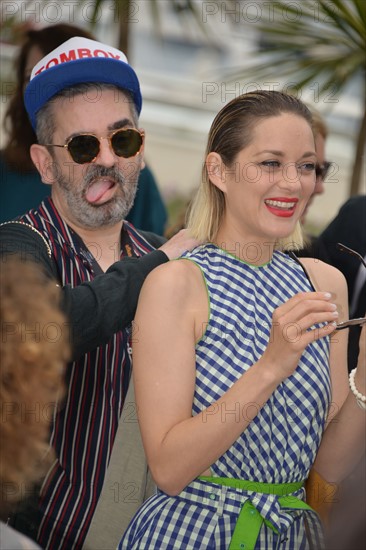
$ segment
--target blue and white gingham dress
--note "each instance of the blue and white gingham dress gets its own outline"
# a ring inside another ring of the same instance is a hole
[[[217,401],[262,355],[268,345],[273,311],[296,293],[314,290],[300,265],[286,254],[276,251],[269,263],[259,267],[247,264],[212,244],[200,246],[185,256],[200,267],[206,283],[210,307],[209,323],[196,347],[196,385],[191,415],[199,414]],[[331,395],[329,368],[329,337],[313,342],[306,348],[294,373],[280,384],[247,428],[233,444],[210,468],[213,476],[273,483],[287,483],[305,480],[314,461],[321,440]],[[130,550],[187,550],[228,549],[241,507],[249,498],[262,516],[276,528],[278,534],[263,523],[256,545],[256,549],[304,550],[309,548],[306,531],[311,534],[313,547],[319,549],[322,545],[318,518],[315,513],[281,509],[277,496],[235,489],[196,479],[176,497],[171,497],[159,490],[138,511],[121,541],[118,548]],[[242,409],[239,403],[232,409],[216,411],[225,423],[225,416],[252,414],[259,404],[249,403]],[[304,498],[304,488],[293,494],[300,498]]]

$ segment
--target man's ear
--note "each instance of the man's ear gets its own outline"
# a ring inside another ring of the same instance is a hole
[[[30,148],[30,154],[31,158],[41,177],[42,182],[46,184],[52,185],[55,180],[55,163],[51,155],[45,146],[37,144],[32,144]]]
[[[139,154],[141,158],[141,171],[144,167],[145,169],[146,164],[144,156],[144,144],[143,144]]]
[[[220,155],[216,152],[212,152],[207,155],[206,162],[206,166],[209,178],[211,182],[223,192],[225,193],[227,189],[226,183],[225,172],[226,167]]]
[[[146,164],[144,156],[145,152],[145,141],[146,137],[145,130],[142,128],[138,129],[142,132],[143,132],[144,137],[142,145],[139,153],[142,159],[141,166],[141,170],[145,168]]]

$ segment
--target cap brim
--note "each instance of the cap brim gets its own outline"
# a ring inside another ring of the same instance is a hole
[[[26,88],[24,96],[25,106],[34,130],[36,127],[36,114],[43,106],[48,101],[54,96],[63,90],[74,85],[84,83],[101,83],[112,84],[121,89],[131,92],[138,114],[140,114],[142,105],[142,100],[138,78],[131,66],[126,63],[114,59],[96,58],[85,59],[85,58],[60,64],[45,70],[31,80]]]

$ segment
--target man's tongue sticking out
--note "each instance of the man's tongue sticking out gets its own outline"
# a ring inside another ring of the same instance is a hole
[[[100,201],[107,200],[110,198],[111,193],[108,192],[115,186],[115,182],[109,178],[101,178],[91,184],[91,185],[86,192],[86,199],[91,203],[96,203]]]

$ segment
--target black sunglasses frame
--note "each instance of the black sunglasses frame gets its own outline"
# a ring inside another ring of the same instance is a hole
[[[329,171],[329,170],[333,163],[329,161],[325,161],[322,165],[318,164],[316,164],[315,171],[316,175],[316,179],[320,179],[325,180]]]
[[[106,139],[109,141],[109,145],[114,154],[119,157],[126,158],[132,158],[139,154],[143,145],[145,136],[144,132],[134,128],[118,128],[108,136],[99,138],[95,134],[89,133],[82,133],[74,135],[67,140],[65,144],[61,145],[57,144],[43,144],[44,146],[49,147],[56,147],[65,148],[70,156],[73,162],[80,164],[85,164],[94,162],[99,154],[100,150],[100,145],[101,139]],[[73,140],[80,138],[81,136],[92,137],[96,139],[98,143],[98,150],[95,155],[91,155],[90,159],[80,161],[76,159],[71,151],[70,146]],[[113,144],[113,138],[117,135],[123,133],[132,133],[136,136],[138,135],[140,139],[139,147],[137,151],[127,156],[120,154],[115,150],[115,146]]]

